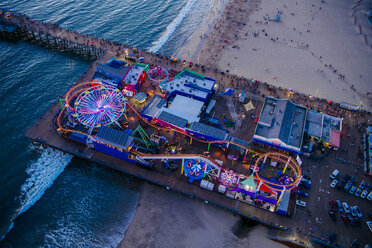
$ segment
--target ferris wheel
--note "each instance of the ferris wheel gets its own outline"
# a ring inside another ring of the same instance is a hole
[[[117,89],[112,87],[106,86],[102,86],[100,87],[93,87],[85,91],[76,99],[75,104],[75,116],[80,123],[91,128],[100,127],[103,125],[106,126],[113,123],[117,123],[117,121],[124,112],[126,105],[126,100],[122,93]]]

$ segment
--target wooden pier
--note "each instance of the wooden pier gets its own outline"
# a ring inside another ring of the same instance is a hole
[[[76,36],[76,41],[49,31],[48,24],[41,24],[35,23],[32,25],[30,23],[21,25],[21,23],[28,23],[23,19],[30,20],[26,17],[14,16],[10,18],[5,18],[4,16],[0,16],[0,38],[6,40],[15,41],[19,40],[28,41],[58,52],[66,52],[71,53],[89,60],[94,60],[102,56],[105,51],[101,48],[96,47],[94,43],[86,43],[78,42],[85,39],[78,39],[81,35],[75,32],[74,39]],[[58,33],[65,32],[65,30],[62,30]],[[56,28],[52,29],[50,30],[56,30]]]

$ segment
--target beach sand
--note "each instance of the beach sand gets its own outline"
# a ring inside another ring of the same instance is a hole
[[[243,247],[247,248],[252,247],[262,248],[273,247],[287,247],[266,238],[268,231],[267,227],[259,226],[249,227],[241,223],[239,217],[213,205],[207,204],[199,200],[192,199],[175,192],[170,191],[155,185],[144,183],[137,207],[135,215],[128,229],[126,230],[124,239],[118,246],[119,248],[140,247],[216,247]]]
[[[352,1],[344,1],[340,2],[335,0],[319,1],[312,1],[300,0],[296,1],[254,0],[233,0],[228,3],[224,12],[202,48],[196,56],[193,50],[200,41],[194,39],[194,44],[187,45],[188,53],[193,54],[193,58],[200,57],[200,63],[212,67],[216,66],[223,71],[253,79],[254,78],[273,85],[287,88],[316,97],[339,102],[343,101],[358,105],[368,110],[372,110],[372,86],[370,82],[372,75],[372,31],[368,26],[364,13],[369,3],[364,3],[353,9],[356,4]],[[268,17],[274,17],[278,11],[282,11],[281,22],[268,21]]]

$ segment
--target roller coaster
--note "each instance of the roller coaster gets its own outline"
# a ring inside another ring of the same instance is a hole
[[[209,141],[200,139],[186,133],[166,127],[162,127],[150,122],[139,113],[134,106],[133,106],[126,101],[127,106],[145,123],[157,130],[173,131],[202,143],[209,144],[214,144],[233,145],[244,149],[246,153],[249,152],[259,155],[254,166],[254,173],[249,176],[240,174],[236,174],[242,179],[252,178],[258,180],[274,191],[284,191],[289,190],[298,185],[301,179],[301,168],[297,161],[290,156],[285,154],[276,152],[262,153],[231,141],[223,140],[217,140]],[[86,136],[90,136],[94,141],[94,136],[84,132],[65,127],[61,123],[61,119],[64,112],[68,109],[70,112],[75,110],[77,103],[77,98],[84,92],[101,88],[106,86],[102,83],[98,81],[92,81],[83,83],[72,86],[65,94],[65,103],[62,109],[57,116],[56,121],[58,133],[78,133]],[[271,159],[284,164],[285,166],[284,173],[288,167],[294,172],[294,180],[285,185],[263,177],[259,172],[267,159]],[[200,154],[145,154],[131,149],[129,152],[143,159],[154,159],[159,158],[176,159],[199,158],[212,164],[218,170],[217,174],[216,171],[211,175],[218,177],[221,170],[228,170],[211,158]]]

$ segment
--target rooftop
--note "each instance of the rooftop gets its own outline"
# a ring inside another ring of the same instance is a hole
[[[124,79],[124,82],[127,84],[135,85],[138,82],[139,78],[140,77],[142,72],[145,71],[147,66],[143,64],[134,64],[130,69],[126,75]]]
[[[192,122],[189,128],[188,129],[195,132],[215,138],[219,140],[226,140],[227,136],[227,131],[223,129],[220,129],[212,126],[197,122]]]
[[[342,128],[342,119],[340,118],[321,113],[314,111],[308,111],[307,117],[306,120],[305,131],[308,135],[313,136],[318,138],[322,138],[325,142],[330,142],[331,136],[331,130],[338,131],[336,132],[341,132]]]
[[[206,99],[213,90],[214,84],[215,84],[215,80],[207,78],[200,74],[199,74],[186,69],[181,72],[171,81],[161,84],[162,89],[166,90],[169,92],[177,91],[177,90],[185,93],[191,95],[201,98]]]
[[[287,99],[277,99],[267,96],[264,103],[255,133],[255,135],[271,139],[278,139],[288,145],[300,148],[301,146],[304,128],[305,119],[306,115],[306,108],[302,106],[294,104],[294,103]]]
[[[308,111],[306,122],[305,130],[307,131],[308,135],[320,138],[322,136],[323,116],[321,113],[313,111]]]
[[[178,127],[183,128],[185,128],[186,127],[188,122],[187,121],[186,119],[180,117],[165,111],[162,111],[158,117],[157,118],[161,120],[171,124]]]
[[[156,116],[157,114],[164,105],[165,105],[166,101],[166,100],[161,98],[159,95],[155,95],[153,99],[150,102],[143,110],[141,114],[143,114],[152,117]]]
[[[189,123],[194,122],[198,122],[200,119],[200,115],[199,117],[202,108],[204,104],[204,102],[200,101],[180,95],[176,95],[176,96],[171,104],[168,108],[163,107],[162,110],[168,112],[187,120]]]
[[[94,138],[95,140],[109,144],[125,150],[127,150],[131,143],[132,143],[133,139],[128,133],[108,127],[104,126],[102,126],[97,133]]]
[[[116,59],[112,57],[109,61],[104,64],[98,64],[96,70],[106,76],[109,76],[107,72],[116,74],[121,76],[123,78],[130,68],[129,66],[126,66],[126,62]]]

